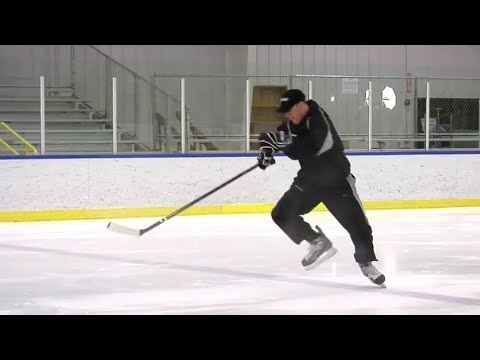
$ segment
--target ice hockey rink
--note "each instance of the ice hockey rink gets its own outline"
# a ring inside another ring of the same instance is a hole
[[[310,271],[302,270],[300,262],[306,250],[306,244],[298,246],[285,237],[266,214],[176,216],[141,237],[115,234],[105,228],[109,220],[14,223],[0,223],[0,314],[281,314],[480,314],[480,208],[452,208],[446,209],[396,210],[372,210],[367,212],[373,230],[378,261],[376,265],[386,276],[386,289],[376,286],[363,276],[353,259],[353,246],[347,234],[329,213],[323,211],[311,213],[305,217],[312,225],[319,224],[332,240],[339,251],[331,260]],[[137,219],[112,219],[118,223],[145,228],[159,218]]]

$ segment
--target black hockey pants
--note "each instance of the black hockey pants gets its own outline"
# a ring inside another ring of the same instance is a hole
[[[273,220],[290,239],[298,245],[304,240],[311,240],[319,236],[301,216],[310,212],[322,202],[330,212],[344,228],[348,232],[355,247],[354,258],[357,262],[377,261],[373,245],[372,230],[355,187],[355,179],[354,175],[348,175],[344,182],[335,187],[329,188],[302,187],[294,182],[278,202],[272,211],[271,215]]]

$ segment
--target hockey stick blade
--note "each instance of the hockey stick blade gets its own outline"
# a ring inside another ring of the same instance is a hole
[[[141,230],[135,229],[122,225],[111,222],[107,225],[107,228],[113,232],[134,236],[140,236],[141,234]]]
[[[243,171],[227,181],[185,205],[160,220],[145,228],[141,229],[133,229],[125,226],[110,222],[107,226],[107,228],[114,232],[136,236],[141,236],[146,233],[150,231],[163,223],[168,220],[176,216],[180,213],[184,211],[200,201],[204,199],[229,184],[253,170],[260,166],[258,163]]]

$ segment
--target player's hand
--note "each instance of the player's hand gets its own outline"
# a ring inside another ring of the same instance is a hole
[[[274,150],[272,147],[268,146],[262,146],[259,151],[259,153],[257,159],[259,166],[264,171],[267,167],[272,165],[276,163],[274,157]]]

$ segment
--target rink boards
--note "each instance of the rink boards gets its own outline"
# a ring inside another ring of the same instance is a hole
[[[256,163],[256,154],[215,154],[161,155],[153,154],[141,156],[124,155],[92,156],[56,156],[4,157],[0,159],[0,181],[2,192],[0,203],[0,221],[64,220],[81,219],[164,216],[202,195]],[[347,153],[352,165],[352,172],[357,179],[357,189],[366,209],[387,209],[472,206],[480,206],[480,152],[465,151],[439,152],[417,152]],[[277,156],[277,164],[264,171],[256,169],[218,191],[181,214],[261,213],[270,211],[275,203],[289,187],[299,168],[299,164],[283,156]],[[322,204],[316,210],[325,210]]]

